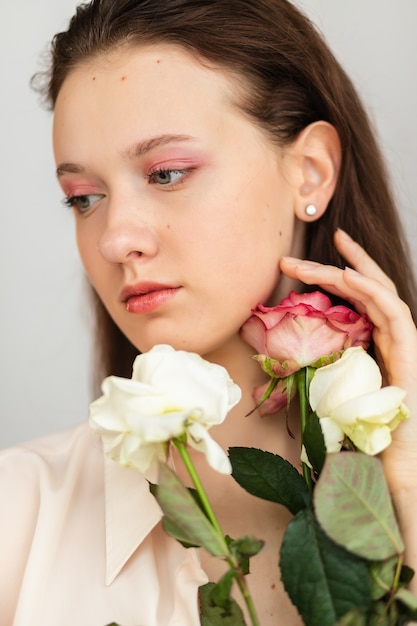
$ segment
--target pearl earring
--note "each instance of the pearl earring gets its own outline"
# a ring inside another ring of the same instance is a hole
[[[317,213],[317,208],[315,205],[311,204],[310,204],[305,207],[305,211],[306,215],[310,217],[314,217]]]

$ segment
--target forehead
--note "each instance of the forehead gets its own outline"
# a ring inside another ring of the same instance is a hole
[[[212,91],[214,96],[220,96],[225,103],[237,98],[239,81],[223,68],[214,67],[180,46],[168,44],[156,44],[144,46],[125,46],[83,61],[68,74],[58,95],[57,106],[62,99],[67,100],[69,94],[74,98],[74,91],[79,89],[86,90],[92,95],[103,90],[113,90],[118,89],[121,96],[134,90],[136,95],[146,100],[153,96],[177,96],[185,92]]]
[[[210,66],[178,46],[162,44],[149,46],[122,48],[84,62],[71,71],[64,82],[57,99],[54,118],[54,145],[67,146],[83,138],[84,144],[92,140],[115,141],[116,135],[120,145],[116,148],[121,150],[132,141],[132,131],[140,137],[159,135],[163,133],[187,134],[218,139],[228,126],[234,127],[245,126],[245,131],[258,136],[263,134],[239,107],[241,88],[238,81],[225,70]]]
[[[64,118],[73,120],[78,115],[93,115],[95,124],[100,124],[100,118],[107,117],[107,123],[117,122],[121,116],[134,115],[146,123],[153,119],[161,124],[163,119],[170,121],[187,114],[190,119],[216,110],[232,107],[232,95],[235,90],[231,79],[223,70],[206,67],[196,58],[179,47],[161,44],[143,47],[132,47],[119,49],[83,62],[70,72],[60,89],[55,108],[55,120]]]

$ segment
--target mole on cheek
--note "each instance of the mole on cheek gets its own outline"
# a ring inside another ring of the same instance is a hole
[[[124,81],[128,78],[127,77],[126,75],[123,75],[120,80],[123,82]]]

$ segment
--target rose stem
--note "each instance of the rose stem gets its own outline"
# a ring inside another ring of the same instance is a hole
[[[300,411],[301,435],[302,443],[303,445],[303,436],[307,421],[309,404],[308,401],[308,386],[307,382],[308,376],[308,368],[304,367],[297,375],[297,384],[299,397]],[[313,488],[310,467],[304,462],[302,462],[302,469],[304,478],[311,493]]]
[[[200,500],[209,519],[215,529],[223,539],[225,541],[223,533],[212,508],[196,470],[189,454],[186,444],[182,441],[178,439],[173,439],[174,444],[178,450],[181,457],[199,496]],[[231,552],[226,544],[229,555],[226,559],[227,563],[236,572],[236,580],[245,602],[252,622],[253,626],[260,626],[256,613],[252,598],[248,589],[245,578],[239,564]]]

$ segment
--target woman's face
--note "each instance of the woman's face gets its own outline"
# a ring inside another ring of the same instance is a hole
[[[224,72],[207,69],[177,47],[161,45],[120,51],[80,66],[69,74],[62,87],[56,104],[54,124],[54,147],[59,181],[69,204],[74,207],[79,252],[90,280],[115,322],[138,349],[145,351],[158,343],[168,343],[177,348],[198,352],[208,357],[237,337],[239,329],[257,303],[270,301],[279,280],[278,260],[290,252],[294,225],[294,204],[291,186],[288,181],[288,155],[272,145],[266,137],[231,101],[235,84]]]

